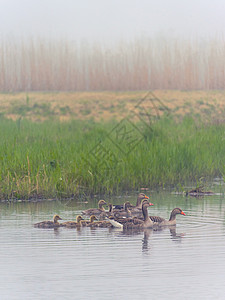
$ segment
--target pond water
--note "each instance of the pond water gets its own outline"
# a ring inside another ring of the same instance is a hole
[[[1,268],[0,277],[0,299],[99,299],[170,299],[224,299],[225,291],[225,215],[225,200],[223,195],[207,196],[203,198],[194,198],[168,193],[156,193],[152,192],[150,197],[155,206],[149,208],[149,213],[167,218],[174,207],[181,207],[187,216],[178,215],[175,229],[166,228],[160,231],[147,230],[139,232],[124,232],[117,229],[91,228],[72,229],[60,228],[58,230],[34,228],[33,223],[52,218],[55,213],[59,214],[64,220],[73,220],[78,213],[83,209],[94,206],[93,202],[88,204],[69,201],[59,201],[31,203],[0,204],[0,264]],[[104,200],[120,204],[125,198],[113,198]],[[136,195],[125,199],[136,203]]]

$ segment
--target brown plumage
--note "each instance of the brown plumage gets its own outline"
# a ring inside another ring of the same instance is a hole
[[[81,221],[81,225],[84,227],[89,226],[87,225],[91,224],[96,220],[98,220],[95,215],[91,215],[89,220],[83,220]]]
[[[76,218],[76,222],[74,221],[68,221],[60,224],[61,227],[73,228],[80,227],[82,226],[81,221],[84,220],[82,216],[78,215]]]
[[[150,198],[143,193],[139,193],[138,197],[137,198],[136,204],[134,207],[131,203],[129,209],[132,210],[138,208],[141,210],[142,208],[142,200],[147,199],[148,199]],[[124,205],[115,205],[114,207],[114,211],[122,210],[124,209]]]
[[[90,216],[93,215],[99,215],[103,212],[105,212],[105,210],[103,206],[108,204],[104,201],[106,200],[99,200],[98,204],[98,208],[91,208],[81,212],[83,213],[81,214]]]
[[[153,228],[154,224],[154,222],[149,218],[148,213],[148,209],[149,205],[148,201],[143,201],[142,204],[142,211],[144,218],[144,220],[143,221],[138,219],[139,218],[129,218],[125,221],[123,221],[123,224],[115,220],[109,220],[114,227],[119,227],[125,229],[140,229],[149,228]]]
[[[113,227],[111,223],[110,222],[106,220],[101,220],[103,221],[98,221],[88,224],[87,227],[96,228],[108,228]]]
[[[124,203],[124,209],[122,210],[113,210],[113,215],[117,218],[121,217],[125,217],[127,218],[132,216],[131,211],[129,209],[130,205],[130,201],[129,203],[128,201]]]
[[[168,220],[165,219],[161,217],[157,216],[149,216],[149,218],[153,221],[155,225],[160,226],[176,225],[176,215],[178,214],[185,215],[185,213],[179,208],[174,208],[171,213],[170,215],[170,219]]]
[[[142,218],[143,220],[142,207],[142,202],[145,201],[146,201],[150,198],[143,193],[140,193],[138,196],[137,200],[136,205],[135,207],[131,208],[130,209],[132,216],[137,216],[135,217]],[[150,203],[149,203],[150,206],[154,204]]]
[[[150,198],[143,193],[139,193],[137,200],[136,205],[133,209],[137,208],[142,209],[142,201],[146,199],[148,199]]]
[[[133,223],[135,225],[144,223],[142,222],[144,221],[136,217],[126,218],[120,217],[118,218],[114,218],[115,220],[116,221],[122,224],[131,223]]]
[[[59,220],[63,220],[58,216],[60,215],[54,215],[53,217],[53,221],[44,221],[34,224],[34,227],[41,228],[56,228],[60,226],[61,224],[57,221]]]
[[[113,206],[110,202],[110,204],[108,204],[109,210],[107,211],[102,212],[99,216],[99,220],[104,220],[105,218],[113,215]]]

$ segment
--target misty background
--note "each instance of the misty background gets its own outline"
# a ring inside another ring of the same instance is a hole
[[[222,0],[211,1],[207,0],[183,1],[175,0],[161,0],[157,1],[149,0],[81,0],[0,0],[0,29],[1,35],[28,36],[63,37],[70,38],[76,40],[82,39],[91,40],[102,40],[106,41],[119,38],[131,39],[140,35],[153,36],[159,34],[180,36],[189,38],[191,36],[205,37],[223,34],[225,26],[225,2]]]
[[[163,0],[159,1],[139,0],[115,0],[111,1],[95,0],[76,1],[72,0],[0,0],[0,91],[40,90],[105,90],[168,89],[219,89],[224,88],[225,74],[225,66],[224,62],[225,52],[224,32],[225,24],[225,2],[221,0],[211,1],[198,0],[194,1]]]

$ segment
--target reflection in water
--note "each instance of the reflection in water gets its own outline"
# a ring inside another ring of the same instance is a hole
[[[177,242],[181,242],[181,239],[186,235],[183,233],[177,234],[176,230],[176,226],[171,226],[167,227],[169,228],[171,236],[173,241]]]
[[[169,230],[172,241],[179,242],[181,242],[181,239],[186,235],[183,233],[178,234],[176,231],[176,226],[166,226],[164,227],[160,227],[152,229],[146,229],[143,231],[144,235],[142,242],[142,251],[144,252],[148,252],[150,248],[149,243],[149,238],[152,234],[154,231],[154,234],[161,233],[161,232]]]
[[[179,218],[177,226],[164,227],[160,229],[130,230],[99,228],[74,228],[36,229],[33,224],[43,219],[48,219],[57,212],[65,220],[73,220],[86,206],[68,208],[57,202],[36,203],[0,204],[1,217],[0,222],[0,261],[1,269],[0,278],[1,284],[0,291],[1,299],[26,299],[44,299],[75,299],[96,299],[100,300],[109,299],[128,299],[134,300],[151,298],[152,299],[179,299],[182,292],[192,286],[191,294],[186,297],[190,299],[224,299],[224,270],[225,258],[224,253],[225,241],[224,237],[225,227],[224,219],[225,203],[224,199],[210,198],[198,201],[168,194],[154,195],[155,206],[151,208],[155,215],[162,214],[166,215],[174,207],[181,206],[187,214],[187,218]],[[150,280],[147,285],[145,279]],[[135,204],[136,197],[132,200]]]
[[[57,237],[59,234],[59,228],[54,228],[53,231],[54,229],[54,233]]]
[[[150,247],[148,244],[148,242],[149,238],[153,231],[152,229],[144,229],[144,236],[142,242],[142,251],[145,253],[149,251]]]

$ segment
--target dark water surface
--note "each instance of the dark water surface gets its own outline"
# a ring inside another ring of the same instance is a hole
[[[73,229],[59,228],[59,230],[34,228],[33,224],[42,220],[51,219],[56,212],[65,220],[73,220],[80,211],[93,205],[60,201],[32,203],[0,204],[0,268],[0,299],[115,299],[225,299],[225,198],[220,195],[203,197],[199,199],[166,193],[158,194],[152,193],[151,201],[155,204],[149,209],[149,213],[167,218],[174,207],[181,207],[187,216],[177,215],[177,225],[174,229],[166,228],[160,231],[123,232],[117,229],[112,230],[99,228],[93,230],[89,228]],[[123,202],[123,198],[104,199],[116,203]],[[136,197],[125,198],[135,204]]]

